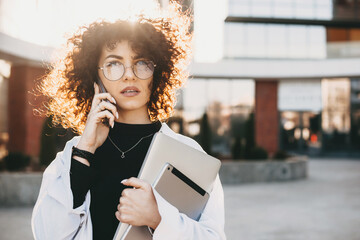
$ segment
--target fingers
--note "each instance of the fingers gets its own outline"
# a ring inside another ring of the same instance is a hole
[[[146,190],[147,189],[151,188],[150,184],[149,184],[146,182],[140,179],[134,177],[130,177],[132,178],[122,180],[122,184],[127,186],[131,186],[135,188],[138,188]]]
[[[114,116],[116,116],[116,118],[119,118],[118,112],[117,111],[116,106],[108,102],[102,101],[98,106],[98,112],[102,111],[107,110],[111,111]]]
[[[117,206],[117,210],[115,213],[116,216],[119,221],[125,223],[129,223],[130,225],[130,222],[128,222],[130,219],[131,213],[130,215],[131,209],[131,204],[127,198],[121,197],[118,205]]]
[[[114,126],[115,118],[119,118],[119,115],[116,108],[116,100],[108,93],[100,93],[100,89],[98,84],[94,82],[94,88],[95,94],[93,99],[90,113],[97,122],[101,122],[103,121],[105,117],[109,119],[109,123],[112,127]],[[110,113],[112,116],[108,115]]]
[[[120,214],[122,213],[120,211],[116,211],[115,214],[116,217],[120,222],[125,223],[126,219],[124,216],[124,214]]]
[[[109,120],[109,124],[113,127],[114,125],[115,119],[114,115],[108,110],[104,110],[106,111],[100,111],[100,112],[96,114],[96,122],[101,123],[102,123],[103,119],[108,118]]]
[[[124,214],[124,213],[120,211],[116,211],[115,214],[116,217],[120,222],[125,223],[132,225],[135,225],[133,221],[132,221],[130,216],[128,214]]]
[[[98,84],[96,83],[94,83],[94,87],[95,93],[93,101],[92,106],[96,106],[97,105],[102,101],[106,100],[110,102],[111,102],[116,105],[116,101],[115,100],[110,94],[106,92],[102,93],[100,93],[100,89]]]
[[[122,182],[124,185],[133,187],[135,188],[127,188],[123,190],[117,206],[117,210],[115,214],[117,219],[121,222],[130,224],[134,226],[144,226],[142,225],[150,226],[155,229],[160,222],[161,218],[158,210],[157,203],[152,191],[151,185],[145,181],[134,177],[123,180]]]
[[[94,97],[93,101],[92,106],[96,106],[101,103],[99,102],[106,101],[112,103],[116,105],[116,101],[115,100],[110,94],[111,93],[97,93],[99,94],[95,94]]]

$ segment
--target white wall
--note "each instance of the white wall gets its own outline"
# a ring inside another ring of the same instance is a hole
[[[274,60],[256,59],[228,60],[224,60],[214,63],[192,63],[190,70],[191,74],[196,77],[207,77],[209,76],[223,78],[273,78],[277,79],[282,78],[288,79],[295,78],[313,78],[336,77],[347,77],[360,76],[360,58],[353,58],[351,59],[336,59],[314,60]]]

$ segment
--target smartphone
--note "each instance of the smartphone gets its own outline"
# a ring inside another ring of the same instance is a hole
[[[107,92],[102,82],[99,78],[98,76],[96,83],[98,84],[98,85],[100,89],[100,93],[106,93]],[[108,101],[107,99],[106,101]]]
[[[107,92],[102,82],[99,78],[100,77],[98,77],[96,82],[98,85],[100,89],[100,93],[105,93]],[[103,124],[109,127],[110,127],[109,119],[108,118],[104,118],[102,121]],[[102,100],[105,101],[112,104],[107,98],[106,100]]]

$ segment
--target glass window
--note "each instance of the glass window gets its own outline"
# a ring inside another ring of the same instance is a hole
[[[250,0],[230,0],[228,5],[229,13],[228,15],[233,16],[248,16],[252,13],[251,12]]]
[[[328,20],[332,19],[332,9],[331,2],[329,2],[325,1],[327,2],[323,4],[319,3],[316,7],[315,12],[315,18],[318,19]]]
[[[288,53],[287,48],[288,44],[287,35],[287,26],[283,25],[272,24],[267,26],[267,43],[268,45],[267,50],[267,54],[265,54],[269,57],[278,58],[283,58],[287,57]]]
[[[229,0],[228,5],[229,15],[233,16],[262,17],[287,18],[310,19],[331,19],[333,10],[332,7],[332,0],[271,0],[273,1],[265,0]]]
[[[349,140],[348,135],[350,131],[351,120],[350,119],[350,80],[347,78],[340,79],[322,79],[322,91],[323,107],[322,118],[323,140],[324,149],[327,150],[344,149],[349,144]]]
[[[225,24],[225,38],[226,44],[225,42],[224,50],[225,56],[231,57],[233,58],[246,55],[245,54],[245,35],[246,37],[245,30],[245,25],[243,24],[229,23],[230,24]]]
[[[242,80],[236,79],[232,80],[226,79],[192,79],[188,81],[186,88],[183,88],[182,93],[183,109],[176,109],[174,116],[170,121],[169,125],[177,130],[183,129],[182,133],[194,138],[202,145],[202,140],[201,136],[205,130],[202,122],[206,113],[209,125],[208,129],[211,133],[211,147],[210,152],[220,158],[230,158],[232,155],[232,148],[235,137],[245,137],[243,131],[245,124],[254,108],[254,102],[255,84],[253,80]]]
[[[355,79],[351,79],[351,125],[350,136],[352,149],[357,150],[359,151],[360,147],[360,79],[358,78],[353,78]]]
[[[317,112],[303,112],[285,111],[280,114],[280,118],[281,123],[280,128],[280,140],[281,148],[288,151],[303,152],[312,152],[312,153],[321,151],[321,114]]]
[[[307,46],[307,27],[305,26],[289,26],[288,29],[288,40],[289,38],[288,47],[288,52],[289,56],[295,57],[298,58],[306,58],[307,56],[308,51]]]
[[[272,5],[270,1],[266,0],[252,0],[251,3],[251,16],[262,17],[271,17],[272,15]]]
[[[206,80],[202,79],[198,79],[196,80],[192,79],[187,82],[186,87],[182,89],[183,94],[183,98],[185,113],[184,111],[185,116],[184,117],[189,121],[193,121],[191,120],[197,119],[202,115],[205,110],[207,106],[207,85]]]
[[[294,13],[294,17],[300,19],[314,19],[316,18],[315,13],[315,9],[313,7],[304,5],[301,5],[296,7]]]
[[[294,15],[294,8],[293,8],[291,3],[287,3],[283,4],[279,3],[280,4],[275,4],[273,10],[273,17],[284,18],[292,18]]]
[[[320,26],[289,25],[271,24],[256,24],[234,23],[227,23],[225,26],[225,30],[224,53],[226,58],[244,58],[248,57],[253,58],[304,58],[317,59],[326,58],[326,31],[324,27]]]
[[[245,34],[246,40],[246,45],[245,52],[246,56],[251,57],[259,57],[263,56],[266,51],[266,30],[265,25],[261,24],[246,24],[246,36]]]
[[[308,57],[311,58],[326,58],[327,52],[326,44],[324,44],[326,41],[326,31],[324,27],[318,26],[310,26],[307,28],[308,34]]]

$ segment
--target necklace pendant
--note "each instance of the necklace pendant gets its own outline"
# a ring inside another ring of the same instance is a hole
[[[125,158],[125,154],[123,153],[122,152],[121,158]]]

